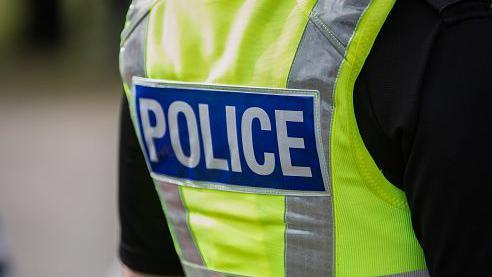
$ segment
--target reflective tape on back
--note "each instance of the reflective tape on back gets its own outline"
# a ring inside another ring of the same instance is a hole
[[[154,1],[152,0],[134,0],[128,12],[126,25],[122,33],[122,40],[120,48],[120,70],[127,94],[132,86],[132,79],[134,76],[145,77],[146,75],[145,68],[146,56],[146,40],[148,29],[148,23],[149,19],[148,14]]]
[[[332,250],[333,222],[330,217],[332,213],[332,198],[325,196],[286,196],[286,210],[285,217],[286,227],[285,242],[286,240],[285,253],[286,276],[332,276],[333,251]]]
[[[340,67],[345,55],[347,45],[355,30],[357,23],[370,1],[349,0],[319,0],[313,10],[298,49],[290,72],[287,87],[292,88],[306,88],[315,89],[320,92],[322,141],[325,148],[328,166],[331,164],[330,160],[331,126],[334,108],[333,95],[336,81]],[[287,196],[286,204],[286,254],[287,276],[335,276],[335,230],[333,204],[333,197],[315,198]],[[332,188],[331,167],[327,167],[329,176],[326,189],[332,194]]]
[[[165,205],[167,209],[167,215],[173,226],[176,239],[177,239],[181,250],[181,259],[188,262],[198,265],[204,265],[203,260],[194,240],[188,224],[188,217],[186,208],[184,206],[182,198],[180,194],[180,188],[176,185],[164,182],[156,182],[160,188],[161,196],[161,201],[165,201]]]

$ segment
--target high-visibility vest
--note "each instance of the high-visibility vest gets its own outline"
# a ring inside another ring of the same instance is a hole
[[[381,28],[396,0],[156,0],[134,0],[129,12],[121,43],[120,64],[124,85],[136,131],[184,269],[189,276],[427,276],[423,252],[413,232],[408,205],[404,193],[386,180],[365,147],[356,124],[353,101],[354,84]]]

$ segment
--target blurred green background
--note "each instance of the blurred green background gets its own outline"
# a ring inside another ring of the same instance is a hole
[[[95,1],[73,0],[0,0],[0,226],[6,241],[6,247],[13,276],[119,276],[119,267],[116,255],[118,234],[116,194],[119,104],[121,97],[121,87],[118,70],[119,35],[129,3],[125,0],[101,0]]]
[[[124,20],[124,15],[130,0],[89,1],[77,0],[0,0],[0,55],[2,67],[14,65],[20,61],[30,60],[48,54],[51,64],[65,68],[69,62],[71,68],[93,71],[97,65],[97,70],[105,70],[114,71],[114,65],[117,60],[117,47],[119,40],[119,33]]]

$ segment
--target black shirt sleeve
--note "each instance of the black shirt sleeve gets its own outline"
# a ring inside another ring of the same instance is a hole
[[[420,98],[420,108],[417,114],[418,119],[412,143],[408,150],[408,157],[403,178],[403,185],[407,193],[412,210],[415,230],[426,252],[429,265],[434,273],[443,276],[457,275],[468,276],[477,276],[489,270],[492,257],[492,227],[488,222],[492,217],[492,202],[490,198],[492,191],[492,81],[492,20],[488,18],[468,20],[446,28],[437,40],[424,80]]]
[[[383,30],[356,84],[355,108],[360,131],[366,145],[381,170],[391,182],[405,191],[411,209],[413,226],[417,237],[423,248],[429,269],[433,276],[477,276],[488,275],[492,258],[492,226],[489,222],[492,217],[492,107],[492,21],[488,4],[478,1],[457,4],[438,14],[423,6],[418,8],[406,1],[400,1]],[[409,17],[420,18],[411,23]]]
[[[126,98],[123,97],[120,124],[119,174],[119,207],[121,231],[120,247],[119,251],[122,262],[132,270],[149,274],[170,275],[184,275],[179,260],[175,251],[170,233],[158,197],[151,179],[133,127]]]

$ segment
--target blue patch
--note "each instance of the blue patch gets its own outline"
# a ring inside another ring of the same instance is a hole
[[[281,90],[256,88],[244,88],[202,85],[189,85],[140,81],[135,84],[135,107],[138,129],[148,165],[154,176],[170,177],[174,179],[208,182],[225,186],[232,186],[314,192],[325,192],[325,188],[322,169],[323,165],[320,135],[316,133],[318,121],[318,91]]]

